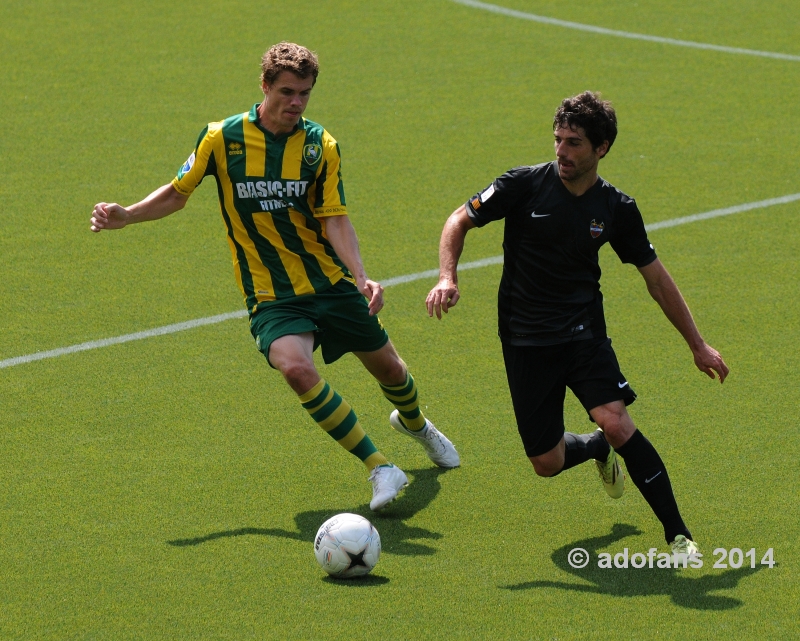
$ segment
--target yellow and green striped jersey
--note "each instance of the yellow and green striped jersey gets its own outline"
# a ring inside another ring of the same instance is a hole
[[[340,167],[341,162],[338,144],[322,126],[302,117],[293,133],[277,137],[259,125],[256,103],[250,111],[208,125],[199,136],[194,152],[180,169],[171,185],[182,195],[189,196],[208,174],[216,178],[221,210],[233,259],[234,271],[248,309],[252,315],[259,303],[315,293],[326,289],[350,274],[331,246],[325,234],[325,217],[347,214]]]

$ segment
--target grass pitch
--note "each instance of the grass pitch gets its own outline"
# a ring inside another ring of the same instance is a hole
[[[391,287],[381,317],[417,380],[426,412],[460,448],[462,469],[434,470],[420,450],[388,427],[389,406],[353,357],[324,368],[323,374],[352,405],[377,445],[410,474],[411,486],[384,514],[372,516],[365,470],[317,428],[254,348],[244,319],[0,370],[0,638],[7,639],[491,638],[506,639],[796,638],[797,583],[798,321],[799,203],[794,203],[652,232],[651,241],[682,289],[707,340],[724,354],[733,372],[722,388],[694,370],[688,350],[646,293],[640,276],[605,249],[603,285],[609,329],[626,375],[640,395],[632,415],[666,460],[683,514],[706,555],[702,570],[570,568],[566,555],[574,546],[613,553],[664,548],[660,527],[633,485],[620,501],[608,500],[589,465],[547,481],[535,477],[518,441],[496,336],[495,299],[499,265],[461,273],[462,301],[442,323],[425,318],[423,301],[432,279]],[[436,267],[440,228],[449,212],[509,167],[551,159],[551,116],[560,99],[588,88],[601,91],[618,107],[620,134],[601,175],[636,198],[648,223],[799,192],[800,62],[690,49],[581,32],[488,13],[445,0],[296,3],[199,2],[167,7],[159,3],[35,2],[0,6],[0,96],[7,134],[0,142],[0,324],[0,360],[240,309],[213,187],[201,186],[184,211],[164,221],[97,236],[87,230],[95,201],[134,202],[173,177],[205,123],[247,109],[258,100],[258,62],[267,45],[287,38],[317,50],[323,68],[306,116],[324,124],[341,144],[348,202],[369,274],[381,280]],[[539,0],[505,0],[510,9],[624,31],[798,55],[793,2],[586,2],[572,5]],[[373,575],[362,581],[328,580],[314,562],[310,541],[322,521],[341,510],[365,514],[379,529],[385,551]],[[775,567],[712,569],[714,548],[774,549]],[[462,262],[500,254],[501,224],[470,232]],[[592,429],[576,401],[567,402],[569,429]]]

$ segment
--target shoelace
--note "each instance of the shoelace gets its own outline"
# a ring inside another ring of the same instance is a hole
[[[608,476],[605,475],[606,470],[604,465],[600,473],[602,480],[606,483],[613,483],[616,469],[616,462],[608,469]]]
[[[375,483],[375,490],[378,491],[383,490],[386,486],[388,482],[388,474],[381,474],[378,470],[382,468],[376,467],[370,476],[369,480]]]
[[[433,431],[429,428],[426,436],[426,440],[432,445],[434,450],[439,454],[444,453],[446,448],[438,432]]]
[[[684,538],[676,543],[674,550],[674,554],[689,554],[689,539]]]

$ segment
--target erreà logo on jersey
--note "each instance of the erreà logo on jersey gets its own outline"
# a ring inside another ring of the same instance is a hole
[[[231,142],[228,146],[229,151],[227,155],[243,155],[242,144],[235,142]]]
[[[312,166],[320,160],[321,156],[321,149],[320,145],[316,144],[306,144],[303,149],[303,158],[306,163]]]
[[[177,176],[178,180],[182,179],[184,175],[188,173],[192,168],[195,161],[195,153],[192,153],[185,163],[179,170]]]
[[[593,238],[599,237],[602,233],[604,229],[604,223],[602,222],[598,223],[593,219],[590,224],[590,232]]]

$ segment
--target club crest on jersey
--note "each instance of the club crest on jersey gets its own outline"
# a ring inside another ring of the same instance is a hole
[[[320,145],[316,144],[306,144],[303,149],[303,158],[306,163],[313,166],[315,164],[320,160],[321,156],[321,149]]]
[[[598,223],[593,219],[590,224],[590,232],[592,237],[597,238],[601,235],[604,229],[604,223],[602,222]]]
[[[195,161],[195,153],[192,153],[183,166],[179,169],[178,174],[178,180],[182,179],[182,177],[190,171]]]

